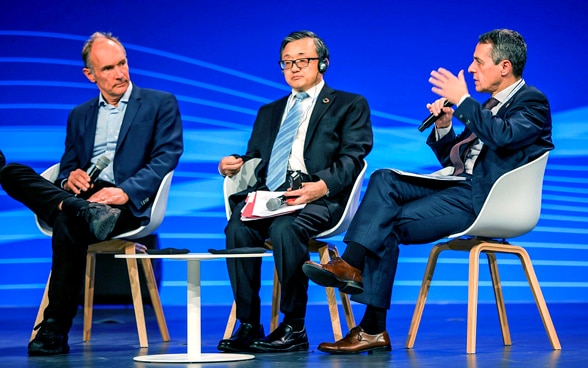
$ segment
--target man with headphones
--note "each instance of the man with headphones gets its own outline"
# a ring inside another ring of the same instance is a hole
[[[241,247],[262,247],[267,239],[271,239],[275,264],[281,286],[281,310],[283,318],[279,326],[266,337],[260,319],[261,258],[240,258],[227,260],[230,279],[237,307],[237,318],[240,322],[239,327],[229,339],[221,340],[217,349],[227,352],[284,352],[308,350],[309,345],[305,327],[308,279],[302,271],[302,264],[309,259],[308,242],[310,238],[335,225],[342,215],[354,182],[362,168],[364,159],[372,149],[373,137],[368,103],[362,96],[334,90],[325,84],[323,77],[329,66],[329,52],[323,41],[311,31],[298,31],[290,34],[281,43],[279,64],[287,84],[292,88],[292,93],[259,109],[245,155],[226,156],[218,163],[221,175],[231,176],[239,172],[244,162],[254,158],[261,159],[255,170],[256,182],[245,191],[231,196],[232,215],[225,230],[227,252],[238,252]],[[258,190],[286,191],[286,205],[306,204],[302,210],[280,216],[252,221],[241,221],[240,216],[247,193]],[[303,182],[300,189],[289,188],[288,179],[290,173],[301,171]],[[293,138],[285,140],[289,124],[294,126]],[[280,151],[284,159],[284,169],[279,172]]]

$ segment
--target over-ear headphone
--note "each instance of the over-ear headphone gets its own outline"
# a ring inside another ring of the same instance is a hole
[[[318,71],[322,74],[326,72],[328,68],[328,62],[326,58],[322,58],[319,62],[318,67]]]

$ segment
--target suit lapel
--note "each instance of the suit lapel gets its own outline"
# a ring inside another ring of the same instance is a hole
[[[117,152],[122,145],[122,143],[127,135],[132,124],[141,106],[141,96],[140,89],[135,85],[133,85],[133,89],[127,105],[125,113],[122,124],[120,129],[119,136],[117,143]]]
[[[318,96],[312,113],[310,118],[305,141],[305,151],[307,150],[310,143],[317,129],[321,119],[325,113],[335,101],[336,97],[335,91],[333,90],[325,84]]]

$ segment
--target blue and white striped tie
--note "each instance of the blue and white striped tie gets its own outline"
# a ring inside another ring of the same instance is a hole
[[[302,100],[310,96],[305,92],[296,94],[294,104],[288,113],[279,131],[273,146],[269,164],[266,185],[269,190],[273,191],[280,187],[285,182],[289,158],[292,147],[293,140],[298,128],[302,115]]]

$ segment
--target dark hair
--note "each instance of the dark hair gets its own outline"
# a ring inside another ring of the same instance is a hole
[[[495,64],[496,64],[505,59],[511,61],[513,68],[513,73],[515,77],[521,77],[526,63],[527,51],[527,46],[523,37],[518,32],[507,29],[496,29],[479,36],[478,42],[482,44],[492,44],[491,56]]]
[[[302,39],[309,38],[313,39],[318,57],[322,60],[329,59],[329,51],[323,40],[317,35],[313,32],[304,30],[301,31],[296,31],[291,33],[283,39],[280,49],[279,60],[283,59],[282,58],[282,53],[287,44],[293,41]]]
[[[117,37],[113,36],[110,32],[106,33],[100,32],[96,32],[90,36],[90,37],[86,42],[83,47],[81,55],[84,63],[84,67],[88,68],[92,70],[93,68],[90,62],[89,57],[94,42],[99,39],[105,39],[110,40],[116,43],[122,47],[126,54],[124,47]]]

